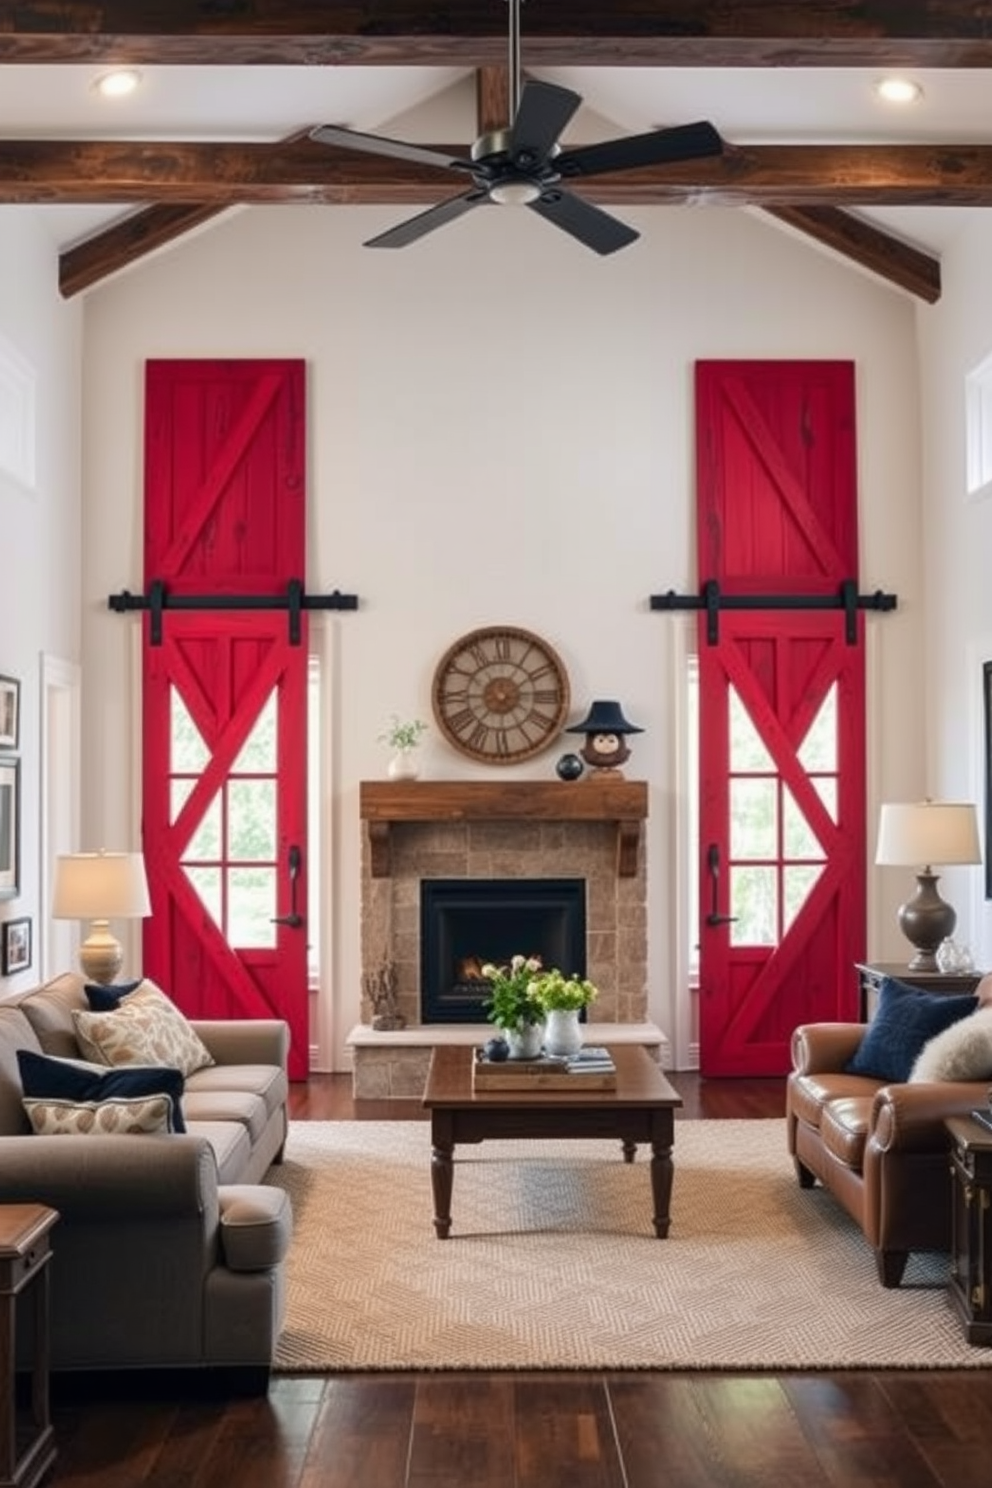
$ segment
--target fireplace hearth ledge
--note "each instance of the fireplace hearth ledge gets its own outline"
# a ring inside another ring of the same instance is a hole
[[[444,1044],[474,1045],[482,1043],[493,1032],[488,1024],[428,1024],[387,1031],[373,1030],[369,1024],[356,1024],[349,1033],[345,1043],[353,1058],[353,1097],[371,1099],[419,1098],[424,1092],[428,1064],[434,1046]],[[653,1021],[636,1023],[589,1023],[584,1026],[584,1040],[591,1044],[641,1044],[664,1069],[670,1067],[671,1049],[668,1038]]]

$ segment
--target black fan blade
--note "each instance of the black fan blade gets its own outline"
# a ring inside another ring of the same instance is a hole
[[[558,140],[560,135],[582,102],[581,96],[571,90],[543,82],[530,80],[524,84],[516,116],[511,128],[510,154],[515,163],[524,166],[545,161]]]
[[[597,253],[603,255],[611,254],[637,240],[639,233],[608,213],[569,192],[555,188],[546,192],[537,200],[528,204],[529,208]]]
[[[333,125],[316,126],[311,132],[310,138],[320,143],[396,158],[413,163],[464,170],[472,172],[473,166],[470,160],[463,160],[430,148],[374,135],[366,134]]]
[[[562,153],[554,162],[554,168],[565,178],[598,174],[656,164],[674,163],[683,160],[720,154],[723,147],[721,137],[711,124],[704,121],[582,147]]]
[[[363,246],[381,248],[400,248],[410,244],[438,228],[456,219],[477,205],[490,202],[486,192],[474,189],[470,192],[446,200],[407,220],[366,242]]]

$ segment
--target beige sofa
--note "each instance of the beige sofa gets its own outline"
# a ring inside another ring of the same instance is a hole
[[[0,1203],[43,1202],[61,1215],[52,1235],[51,1365],[56,1371],[170,1369],[221,1370],[233,1385],[264,1390],[283,1312],[283,1263],[292,1230],[289,1202],[282,1189],[261,1182],[270,1166],[281,1159],[287,1128],[287,1026],[280,1021],[196,1022],[192,1025],[216,1062],[187,1076],[182,1103],[186,1134],[34,1135],[25,1114],[17,1050],[80,1059],[72,1010],[88,1011],[82,977],[68,974],[0,1005]]]

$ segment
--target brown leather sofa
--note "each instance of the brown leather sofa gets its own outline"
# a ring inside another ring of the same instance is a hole
[[[802,1024],[792,1037],[793,1070],[787,1081],[787,1135],[800,1184],[807,1189],[819,1181],[857,1221],[874,1250],[880,1279],[885,1287],[899,1286],[910,1251],[950,1251],[951,1193],[948,1138],[942,1118],[989,1105],[989,1080],[963,1083],[888,1083],[878,1078],[844,1073],[844,1066],[860,1045],[866,1026],[859,1023]]]

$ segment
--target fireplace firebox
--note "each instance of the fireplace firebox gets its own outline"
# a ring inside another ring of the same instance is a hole
[[[421,935],[421,1018],[423,1023],[485,1023],[489,982],[481,975],[484,963],[505,964],[515,953],[539,957],[545,966],[557,966],[567,974],[586,976],[586,884],[583,878],[551,878],[547,879],[424,879],[420,887]]]

